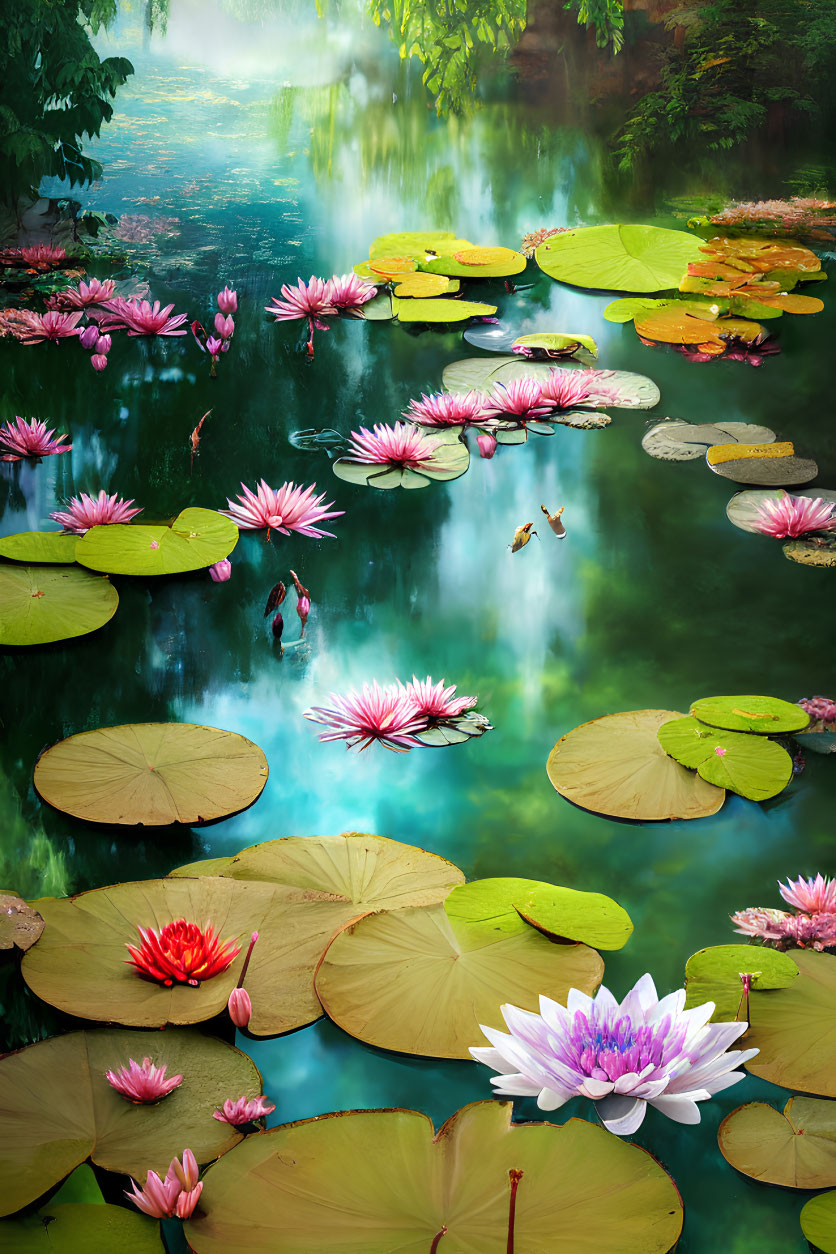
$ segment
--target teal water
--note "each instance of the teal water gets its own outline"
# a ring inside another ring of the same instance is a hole
[[[239,290],[236,337],[213,382],[192,338],[150,345],[115,338],[107,372],[94,376],[84,355],[65,346],[0,344],[0,418],[38,415],[74,437],[72,455],[0,471],[3,534],[45,526],[57,500],[104,487],[137,500],[149,519],[171,516],[190,503],[219,509],[244,480],[317,482],[345,513],[326,542],[242,534],[228,584],[212,585],[205,573],[149,582],[116,578],[121,607],[109,626],[87,638],[3,656],[5,813],[0,844],[0,881],[31,897],[165,874],[176,865],[280,836],[367,830],[436,851],[474,877],[522,875],[614,895],[637,925],[627,948],[606,958],[606,983],[620,996],[647,969],[664,992],[681,984],[686,957],[703,946],[732,941],[728,913],[749,904],[776,905],[776,878],[833,870],[830,834],[836,786],[831,760],[813,755],[785,793],[761,806],[731,796],[717,817],[689,823],[625,825],[573,808],[556,795],[544,771],[549,749],[566,730],[604,713],[649,707],[686,710],[693,699],[718,692],[767,692],[791,700],[833,688],[821,655],[835,608],[828,573],[785,562],[776,543],[732,528],[723,511],[733,487],[698,461],[674,465],[649,459],[639,442],[651,417],[761,422],[819,461],[823,487],[836,473],[826,368],[836,324],[832,295],[818,317],[780,320],[782,354],[755,370],[741,363],[692,364],[601,318],[609,296],[564,289],[530,266],[524,291],[487,288],[503,319],[520,330],[580,330],[598,339],[600,366],[649,374],[663,394],[654,414],[617,410],[608,430],[558,432],[472,463],[463,479],[415,493],[366,491],[336,480],[326,453],[298,452],[287,439],[294,429],[393,422],[411,396],[439,388],[445,364],[476,353],[455,333],[412,335],[398,325],[342,321],[316,338],[316,361],[306,364],[293,326],[274,326],[262,312],[269,296],[299,276],[347,271],[386,230],[449,228],[474,241],[517,246],[522,232],[542,226],[631,219],[673,226],[667,195],[736,191],[749,197],[778,194],[776,170],[752,153],[689,178],[659,169],[645,187],[619,188],[608,177],[602,138],[581,111],[556,114],[500,73],[470,116],[437,118],[415,71],[403,65],[388,37],[349,6],[318,20],[314,8],[172,0],[166,33],[147,34],[146,6],[124,4],[118,23],[98,44],[133,60],[137,72],[118,96],[113,122],[88,151],[104,164],[104,179],[83,196],[86,208],[179,220],[174,231],[128,249],[157,297],[206,320],[213,295],[225,281]],[[95,830],[41,804],[32,787],[32,764],[45,746],[85,728],[154,718],[204,722],[248,735],[265,749],[272,773],[262,797],[249,811],[198,831]],[[438,1124],[466,1102],[490,1096],[487,1072],[473,1064],[414,1059],[367,1048],[325,1020],[282,1039],[237,1042],[256,1059],[280,1123],[331,1110],[402,1105],[426,1111]],[[717,1122],[743,1101],[786,1096],[751,1077],[706,1106],[700,1127],[683,1129],[652,1111],[636,1138],[674,1175],[687,1209],[680,1254],[803,1254],[797,1215],[805,1198],[741,1180],[716,1151]],[[320,745],[301,712],[336,689],[412,675],[442,677],[478,697],[497,730],[462,747],[401,755]],[[314,596],[306,643],[279,656],[261,611],[269,588],[293,567]],[[55,1028],[49,1011],[8,982],[5,997],[11,1047]],[[516,526],[539,515],[539,504],[564,507],[568,539],[559,545],[547,530],[515,556],[507,548]],[[199,457],[190,476],[188,434],[209,408]]]

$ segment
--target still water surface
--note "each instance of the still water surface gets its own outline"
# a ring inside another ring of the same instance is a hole
[[[686,957],[703,946],[731,941],[730,911],[775,900],[777,877],[826,871],[836,787],[831,761],[816,755],[783,795],[761,806],[731,796],[717,817],[687,824],[628,825],[586,813],[560,800],[544,772],[549,749],[566,730],[604,713],[647,707],[679,709],[710,693],[764,691],[792,700],[828,689],[816,649],[833,616],[828,573],[787,563],[776,543],[735,530],[723,515],[732,487],[697,461],[677,465],[650,460],[639,445],[649,415],[617,410],[607,431],[558,431],[472,465],[462,480],[413,493],[368,491],[335,480],[326,453],[299,452],[287,440],[292,430],[392,422],[413,395],[439,388],[444,365],[475,352],[455,333],[412,334],[394,324],[343,321],[318,338],[311,366],[297,350],[297,330],[270,324],[261,309],[283,281],[350,270],[378,233],[447,227],[474,241],[518,246],[522,232],[543,226],[631,219],[680,226],[665,210],[667,170],[627,201],[606,179],[603,140],[576,118],[519,98],[501,75],[469,117],[438,119],[414,70],[403,66],[386,34],[349,6],[321,20],[310,7],[172,0],[166,31],[148,35],[146,5],[127,4],[100,48],[130,57],[137,72],[118,96],[114,121],[90,150],[106,171],[84,205],[116,214],[178,219],[169,232],[128,248],[146,267],[153,295],[206,320],[219,284],[239,289],[236,337],[213,382],[192,338],[148,345],[116,338],[106,373],[93,377],[86,356],[65,346],[0,344],[2,417],[36,415],[73,435],[72,455],[2,470],[2,532],[44,527],[57,499],[105,488],[136,499],[150,521],[192,504],[220,508],[243,480],[315,482],[346,511],[329,542],[241,535],[229,583],[213,585],[204,572],[165,581],[116,580],[122,602],[114,621],[91,637],[3,657],[6,791],[0,877],[28,897],[165,874],[178,864],[288,834],[371,831],[439,852],[472,876],[528,876],[614,895],[637,925],[627,949],[607,957],[607,984],[620,996],[647,969],[663,993],[681,984]],[[247,812],[204,829],[153,833],[90,828],[41,805],[30,784],[36,754],[61,737],[98,725],[156,719],[204,722],[244,733],[265,749],[272,773],[260,801]],[[832,297],[819,317],[781,320],[782,354],[756,371],[741,363],[693,364],[601,319],[610,296],[567,290],[532,269],[515,295],[496,282],[488,296],[517,330],[574,330],[596,336],[602,367],[651,374],[663,392],[654,417],[763,422],[821,464],[821,485],[834,487],[834,444],[824,379],[836,321]],[[258,1063],[279,1123],[337,1109],[406,1105],[441,1121],[463,1104],[491,1095],[487,1071],[470,1063],[409,1059],[362,1046],[326,1020],[282,1039],[242,1044]],[[779,1090],[750,1078],[706,1106],[700,1127],[682,1128],[652,1111],[635,1139],[659,1157],[677,1180],[687,1211],[681,1254],[803,1254],[798,1197],[739,1179],[716,1152],[716,1124],[742,1100],[781,1099]],[[480,740],[444,751],[350,753],[319,742],[301,712],[335,689],[412,675],[444,677],[478,698],[497,729]],[[268,589],[293,567],[314,595],[306,642],[280,657],[261,614]],[[779,191],[753,156],[690,185],[698,193],[734,188],[753,198]],[[564,506],[568,540],[558,545],[548,530],[513,557],[507,548],[517,525],[539,516],[539,505]],[[8,1001],[11,1045],[53,1028],[45,1010],[20,994]],[[199,457],[189,475],[188,433],[209,408]]]

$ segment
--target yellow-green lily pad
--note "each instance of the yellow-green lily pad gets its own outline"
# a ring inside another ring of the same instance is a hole
[[[648,225],[624,224],[576,228],[548,238],[536,249],[537,264],[553,279],[575,286],[588,288],[635,292],[652,292],[677,288],[689,263],[700,259],[701,240],[692,234]]]
[[[799,975],[798,966],[790,955],[762,945],[741,943],[703,948],[689,958],[685,969],[686,1007],[691,1008],[712,1001],[716,1004],[712,1019],[716,1022],[726,1022],[745,1017],[745,1001],[741,975],[750,975],[750,988],[754,991],[788,987]]]
[[[533,880],[506,878],[492,878],[467,883],[453,889],[443,903],[449,919],[465,921],[474,933],[477,929],[494,938],[523,933],[529,925],[550,937],[582,942],[598,949],[613,950],[622,948],[632,934],[633,926],[628,914],[617,902],[602,894],[582,891]]]
[[[116,590],[107,578],[70,566],[0,566],[0,646],[30,646],[67,639],[87,634],[104,626],[115,614],[119,600]]]
[[[93,570],[116,574],[139,576],[169,575],[205,568],[228,556],[238,542],[239,532],[234,522],[216,511],[190,507],[180,513],[170,527],[135,524],[112,524],[92,527],[77,541],[75,553],[76,561]]]
[[[792,758],[779,744],[763,736],[756,736],[711,727],[692,716],[669,721],[660,727],[658,735],[661,746],[672,758],[686,768],[696,769],[702,778],[718,787],[725,788],[751,800],[762,801],[777,795],[786,787],[792,777]]]
[[[691,707],[691,713],[702,722],[714,727],[730,730],[768,735],[782,734],[801,730],[809,724],[809,716],[797,705],[775,697],[746,695],[740,696],[704,698],[694,702]]]
[[[78,536],[67,532],[48,532],[30,531],[3,537],[0,541],[0,556],[17,561],[31,563],[71,564],[75,562],[75,546]]]

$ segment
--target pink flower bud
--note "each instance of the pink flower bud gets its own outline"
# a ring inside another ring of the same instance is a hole
[[[493,457],[497,446],[497,441],[494,435],[487,433],[480,433],[477,437],[477,442],[480,452],[482,458],[489,459]]]
[[[217,333],[223,339],[228,339],[233,335],[235,327],[234,320],[231,316],[225,316],[219,312],[215,314],[214,325]]]
[[[227,559],[222,559],[209,567],[209,573],[213,582],[224,582],[229,580],[231,576],[231,562]]]
[[[103,354],[94,354],[91,358],[91,364],[96,371],[101,372],[107,367],[107,356]]]
[[[84,349],[89,351],[93,349],[97,342],[100,336],[99,328],[95,324],[90,324],[81,331],[79,336],[81,345]]]
[[[228,1002],[228,1012],[233,1023],[239,1028],[245,1028],[249,1023],[252,1012],[251,1000],[245,989],[237,987],[231,991]]]
[[[302,595],[298,598],[296,609],[301,621],[303,630],[310,612],[311,605],[310,598],[306,595]]]
[[[209,336],[206,341],[206,350],[211,356],[216,357],[223,351],[226,346],[225,342],[219,338],[214,336]]]
[[[104,334],[98,337],[94,346],[94,350],[97,355],[103,355],[108,353],[111,347],[112,341],[110,335]]]
[[[231,289],[226,285],[222,291],[218,293],[217,298],[218,309],[225,314],[231,314],[237,312],[237,294],[235,290]]]

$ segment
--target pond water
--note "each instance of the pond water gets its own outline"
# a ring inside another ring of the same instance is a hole
[[[236,337],[214,380],[192,340],[114,342],[107,371],[93,377],[86,356],[52,344],[29,349],[1,341],[2,417],[38,415],[74,438],[72,455],[2,470],[2,533],[46,526],[58,499],[103,488],[137,499],[149,519],[169,517],[188,504],[220,509],[243,480],[315,482],[344,512],[332,541],[242,533],[229,583],[214,585],[204,573],[153,581],[116,579],[122,604],[110,625],[84,639],[4,655],[4,791],[0,878],[29,898],[165,874],[178,864],[286,835],[370,831],[441,853],[471,877],[526,876],[613,895],[630,912],[636,931],[624,951],[606,955],[606,984],[620,996],[648,969],[663,992],[681,985],[686,958],[702,946],[731,942],[730,911],[775,901],[775,879],[829,870],[836,781],[829,759],[815,755],[782,795],[760,806],[731,796],[717,816],[689,823],[624,824],[574,808],[555,794],[544,769],[551,746],[570,728],[607,712],[654,707],[687,711],[692,700],[718,692],[767,692],[792,700],[828,689],[817,647],[834,613],[828,573],[784,561],[778,544],[731,527],[723,509],[734,488],[698,460],[680,464],[650,460],[639,444],[650,418],[762,422],[819,461],[823,486],[834,484],[836,453],[825,373],[836,327],[833,299],[818,318],[781,320],[782,353],[756,370],[732,361],[698,366],[601,318],[610,295],[563,288],[532,267],[514,294],[496,280],[488,297],[519,331],[566,329],[594,335],[602,367],[650,374],[663,394],[654,412],[617,410],[608,430],[566,430],[472,463],[464,478],[417,492],[373,492],[336,480],[326,452],[298,451],[287,438],[297,428],[351,428],[394,420],[412,396],[438,388],[446,364],[477,353],[455,332],[412,335],[396,324],[344,320],[318,336],[312,364],[299,351],[298,325],[272,325],[262,308],[283,282],[350,269],[377,234],[405,229],[453,229],[469,239],[518,246],[522,233],[543,226],[629,219],[673,226],[667,195],[740,191],[749,198],[778,194],[774,169],[751,152],[683,182],[663,169],[626,195],[606,179],[601,137],[568,107],[558,113],[499,70],[467,116],[436,116],[414,66],[402,63],[388,35],[347,5],[318,19],[314,6],[175,0],[150,34],[146,4],[127,4],[96,46],[131,58],[137,71],[117,97],[113,121],[89,148],[105,175],[83,198],[86,208],[177,222],[145,243],[125,243],[158,298],[205,320],[224,281],[240,293]],[[198,830],[93,829],[39,803],[31,767],[43,747],[84,728],[152,719],[192,721],[236,730],[263,746],[271,773],[262,798],[245,813]],[[409,1058],[366,1047],[325,1020],[281,1039],[237,1042],[253,1056],[277,1105],[271,1125],[339,1109],[404,1106],[425,1111],[438,1124],[466,1102],[489,1097],[488,1071],[473,1064]],[[660,1159],[678,1182],[687,1213],[680,1254],[803,1254],[798,1214],[805,1198],[739,1178],[716,1152],[717,1123],[741,1102],[781,1094],[751,1077],[705,1106],[701,1125],[682,1128],[652,1111],[635,1139]],[[442,677],[478,697],[496,730],[449,751],[349,753],[321,743],[301,712],[335,690],[412,675]],[[279,654],[262,611],[268,590],[293,567],[315,600],[304,643]],[[55,1028],[48,1011],[14,984],[5,991],[10,1047]],[[507,549],[516,526],[540,515],[539,505],[565,506],[566,541],[558,544],[546,528],[517,555]],[[190,473],[189,432],[208,410],[199,454]]]

